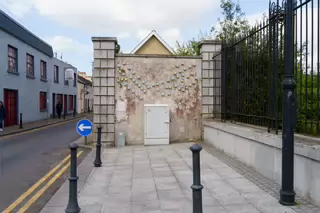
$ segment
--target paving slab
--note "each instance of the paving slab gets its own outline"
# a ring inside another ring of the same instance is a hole
[[[79,204],[83,212],[100,213],[192,213],[192,191],[190,187],[192,184],[192,154],[189,148],[193,143],[181,143],[177,144],[156,146],[136,146],[117,148],[103,149],[102,156],[103,163],[102,167],[96,168],[92,167],[90,175],[87,174],[87,179],[79,191]],[[201,152],[201,167],[202,183],[204,187],[202,191],[203,201],[203,213],[289,213],[302,212],[300,208],[282,206],[275,197],[268,193],[261,187],[249,180],[242,174],[221,160],[221,158],[214,155],[206,146]],[[61,212],[61,204],[64,202],[54,197],[58,196],[62,198],[66,190],[60,190],[50,201],[41,213]],[[313,206],[316,209],[311,213],[319,213],[320,209]],[[93,160],[94,153],[92,151],[90,160]]]

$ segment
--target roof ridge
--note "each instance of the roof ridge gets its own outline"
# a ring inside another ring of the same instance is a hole
[[[151,30],[146,37],[141,40],[138,44],[131,52],[133,54],[135,54],[149,39],[153,36],[154,36],[159,40],[161,44],[165,46],[165,48],[173,54],[174,54],[174,52],[172,48],[168,44],[156,31],[157,30]]]

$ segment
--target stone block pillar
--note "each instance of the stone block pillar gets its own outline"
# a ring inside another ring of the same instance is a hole
[[[221,84],[222,80],[221,78],[222,74],[221,63],[221,42],[213,40],[208,40],[201,43],[201,47],[200,51],[202,58],[202,119],[211,118],[216,118],[221,119]]]
[[[117,39],[113,37],[92,37],[93,47],[94,48],[93,79],[94,100],[93,107],[93,120],[95,128],[93,138],[94,136],[94,142],[96,142],[97,126],[102,126],[102,132],[101,141],[104,146],[114,146],[115,142],[115,51]]]
[[[213,117],[220,118],[221,116],[221,71],[222,73],[221,64],[221,41],[207,40],[209,41],[204,41],[201,45],[202,67],[202,111],[203,117],[208,117],[212,118]]]

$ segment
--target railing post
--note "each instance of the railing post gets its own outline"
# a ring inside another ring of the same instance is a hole
[[[222,113],[223,115],[221,116],[223,121],[226,122],[227,118],[227,100],[228,102],[227,94],[228,86],[227,88],[228,83],[227,78],[228,80],[228,48],[226,43],[224,43],[222,47],[222,61],[221,78],[222,76],[221,83],[222,88],[221,90],[222,94],[221,105]]]
[[[280,193],[280,198],[279,202],[284,205],[295,205],[294,178],[294,131],[296,123],[296,117],[297,113],[296,104],[294,75],[294,46],[293,42],[294,38],[293,31],[293,0],[286,0],[286,5],[285,38],[285,62],[284,79],[282,83],[283,89],[283,107],[282,111],[283,115],[282,148],[282,181]]]
[[[22,117],[22,113],[20,113],[19,124],[19,128],[22,129],[23,127]]]
[[[201,178],[200,159],[200,152],[202,149],[201,145],[195,144],[191,146],[190,149],[192,151],[193,159],[193,184],[191,187],[193,195],[192,194],[193,200],[193,213],[203,213],[202,204],[202,191],[203,187],[201,183]]]
[[[78,145],[75,143],[71,143],[69,146],[71,153],[71,163],[70,168],[69,187],[69,199],[67,207],[65,211],[67,213],[79,213],[81,210],[78,204],[77,189],[77,183],[78,179],[77,172],[77,153]]]
[[[102,127],[100,125],[98,128],[97,126],[98,131],[97,136],[96,153],[95,161],[94,162],[95,167],[100,167],[102,163],[101,158],[101,131]]]

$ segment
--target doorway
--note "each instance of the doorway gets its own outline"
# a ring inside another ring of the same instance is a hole
[[[55,108],[56,104],[56,95],[54,92],[52,95],[52,110],[53,108],[52,113],[52,117],[55,118],[56,116],[56,106]]]
[[[68,107],[67,102],[67,95],[64,95],[63,108],[63,113],[64,111],[67,115],[68,114],[68,110],[67,105]]]
[[[6,108],[7,112],[7,115],[5,119],[4,124],[6,126],[10,126],[17,125],[18,123],[18,92],[19,91],[15,90],[4,89],[4,104]]]

